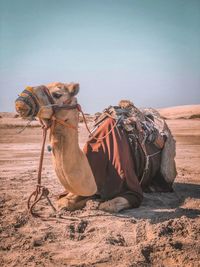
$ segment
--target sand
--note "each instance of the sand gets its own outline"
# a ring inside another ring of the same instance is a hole
[[[176,159],[178,174],[175,181],[173,193],[159,193],[145,194],[144,200],[140,208],[127,210],[117,214],[111,214],[97,210],[99,203],[91,200],[84,209],[74,212],[63,211],[55,215],[45,200],[41,201],[36,208],[37,212],[43,216],[42,218],[32,218],[27,211],[27,199],[35,188],[37,177],[37,170],[40,150],[41,136],[41,129],[36,125],[28,128],[20,134],[16,134],[25,123],[20,120],[19,118],[0,118],[0,186],[1,190],[0,201],[0,215],[1,219],[0,234],[0,266],[91,266],[101,267],[114,266],[188,266],[200,266],[200,163],[200,119],[172,119],[167,121],[177,141],[177,154]],[[56,197],[63,190],[53,170],[50,153],[46,149],[44,164],[42,182],[49,187],[51,200],[55,203]],[[84,125],[80,124],[80,144],[82,147],[87,137]]]
[[[171,107],[160,109],[158,110],[163,117],[169,119],[185,119],[200,118],[200,105],[182,105],[184,106],[179,106]]]

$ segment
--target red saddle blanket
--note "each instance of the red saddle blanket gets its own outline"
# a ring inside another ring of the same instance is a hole
[[[115,120],[111,118],[107,118],[99,127],[94,133],[96,138],[101,138],[107,135],[103,140],[97,141],[95,138],[91,137],[86,144],[84,148],[84,151],[87,157],[95,178],[98,190],[98,194],[100,195],[102,199],[110,199],[116,196],[122,196],[128,199],[131,204],[135,207],[139,206],[142,200],[143,196],[142,189],[139,183],[135,170],[134,162],[133,162],[130,148],[126,132],[122,128],[116,127],[112,130],[110,134],[107,133],[111,130],[115,123]]]

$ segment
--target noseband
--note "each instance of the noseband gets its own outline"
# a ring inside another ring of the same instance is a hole
[[[38,114],[39,110],[39,106],[37,98],[34,94],[32,90],[32,87],[27,87],[19,96],[16,100],[15,102],[24,102],[28,108],[28,113],[25,115],[28,117],[34,117]]]

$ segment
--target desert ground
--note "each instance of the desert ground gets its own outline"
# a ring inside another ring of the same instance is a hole
[[[113,266],[117,267],[156,266],[200,266],[200,122],[200,105],[179,108],[160,110],[161,114],[165,117],[170,128],[176,140],[177,150],[176,161],[178,174],[174,184],[174,193],[157,193],[145,194],[141,207],[124,211],[117,214],[106,213],[98,210],[98,201],[90,200],[85,208],[74,212],[64,211],[59,212],[55,215],[45,199],[36,205],[36,210],[42,217],[31,217],[27,210],[27,199],[34,190],[37,182],[37,173],[42,135],[41,129],[35,121],[31,127],[27,127],[22,133],[18,133],[26,123],[8,113],[1,113],[0,124],[0,216],[1,220],[0,233],[0,266],[75,266],[84,267],[89,266],[102,267]],[[51,200],[55,203],[57,195],[64,190],[55,175],[51,161],[51,153],[46,150],[42,178],[42,183],[49,188]],[[82,147],[88,136],[83,123],[80,123],[79,131],[80,135],[80,146]]]

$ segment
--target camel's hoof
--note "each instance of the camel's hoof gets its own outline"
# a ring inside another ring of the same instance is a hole
[[[114,204],[110,201],[108,201],[101,203],[99,206],[99,208],[100,210],[112,213],[116,213],[117,211],[117,209],[115,205],[112,205]]]
[[[112,213],[116,213],[124,209],[126,209],[130,207],[130,205],[127,199],[126,199],[122,197],[117,197],[115,198],[102,203],[99,205],[99,209],[104,211]]]
[[[73,211],[84,208],[88,199],[89,198],[78,196],[74,196],[69,198],[69,196],[65,196],[57,200],[57,206],[59,210],[64,209],[69,211]]]
[[[70,200],[65,197],[63,197],[57,200],[57,207],[59,210],[64,209],[71,211],[75,210],[76,209],[72,206],[74,206],[70,201]]]

